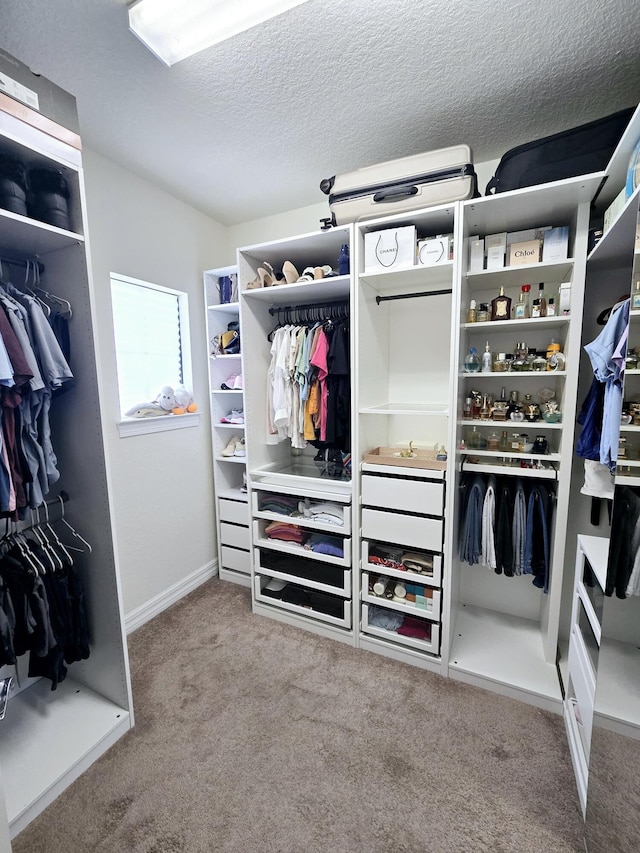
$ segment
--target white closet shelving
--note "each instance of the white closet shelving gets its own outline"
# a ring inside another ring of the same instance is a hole
[[[254,612],[350,643],[354,643],[352,562],[353,556],[353,487],[351,478],[325,462],[315,459],[316,447],[294,448],[289,438],[279,441],[267,435],[267,378],[271,357],[270,334],[280,321],[295,324],[303,312],[326,311],[331,303],[345,304],[349,317],[349,339],[353,337],[351,275],[337,275],[308,282],[281,283],[265,288],[247,289],[247,284],[255,279],[258,269],[268,263],[278,272],[288,260],[301,274],[306,267],[329,266],[336,272],[341,245],[352,245],[352,228],[346,227],[308,234],[286,240],[246,247],[238,250],[238,263],[245,373],[246,428],[252,545],[252,587]],[[321,553],[306,549],[301,542],[270,538],[266,527],[277,521],[295,525],[302,538],[330,535],[338,545],[335,553]],[[287,499],[290,507],[332,504],[342,523],[319,522],[308,516],[291,517],[286,510]],[[353,435],[353,389],[349,428]],[[263,507],[276,506],[285,505],[280,511]]]
[[[230,266],[204,271],[204,287],[209,355],[209,378],[214,487],[216,500],[216,519],[218,550],[218,569],[220,578],[248,586],[251,582],[251,552],[250,522],[246,484],[246,442],[240,449],[245,451],[245,455],[231,455],[231,450],[226,451],[233,439],[245,439],[245,423],[228,423],[222,421],[234,411],[244,412],[244,387],[225,389],[220,387],[233,377],[243,377],[242,352],[235,354],[218,354],[211,341],[227,330],[230,322],[240,322],[240,306],[236,285],[232,294],[232,302],[222,303],[219,286],[221,277],[228,276],[235,282],[237,278],[237,266]]]
[[[14,683],[5,718],[0,723],[0,764],[7,815],[12,838],[133,725],[133,711],[118,571],[112,535],[112,521],[100,408],[99,379],[94,338],[93,291],[86,235],[84,185],[80,150],[67,141],[63,129],[38,114],[33,117],[42,130],[29,124],[31,111],[18,104],[14,114],[9,98],[0,112],[0,149],[17,157],[28,167],[39,165],[61,170],[69,183],[71,232],[0,209],[0,257],[22,261],[35,259],[44,266],[42,286],[72,303],[73,317],[70,322],[71,366],[76,380],[73,389],[53,402],[51,416],[52,435],[61,477],[55,489],[64,489],[70,497],[64,515],[91,544],[94,551],[75,556],[85,586],[91,637],[91,657],[69,666],[67,678],[52,692],[48,681],[25,678],[28,655],[20,659],[21,687]]]
[[[451,451],[449,415],[455,400],[455,375],[450,369],[457,346],[458,323],[459,227],[455,204],[357,224],[356,229],[356,375],[358,426],[354,457],[361,464],[358,476],[360,553],[354,556],[354,568],[360,559],[359,646],[439,672],[445,671],[447,640],[451,521],[448,511],[451,465],[443,464],[440,470],[379,464],[362,459],[377,448],[407,448],[410,441],[418,449]],[[454,259],[435,266],[374,271],[365,268],[365,238],[369,232],[413,225],[419,237],[453,234]],[[398,564],[403,554],[417,551],[423,561],[434,568],[428,573],[399,570],[373,562],[373,556],[391,552]],[[375,594],[374,582],[379,579],[405,592],[416,600]],[[412,626],[423,636],[412,636],[399,618],[383,627],[394,613],[413,617]]]
[[[450,635],[449,675],[557,710],[561,696],[556,664],[575,416],[589,205],[602,177],[595,174],[463,203],[463,258],[467,259],[469,237],[546,226],[570,226],[569,258],[559,263],[541,263],[468,274],[464,263],[461,276],[458,418],[455,439],[457,471],[541,480],[556,489],[554,521],[550,533],[551,570],[548,595],[532,585],[531,575],[507,578],[479,565],[472,566],[454,559],[453,572]],[[539,282],[558,305],[558,290],[562,282],[571,282],[571,307],[569,316],[469,323],[467,317],[470,301],[489,304],[502,288],[515,306],[522,284],[530,284],[533,299]],[[466,397],[473,390],[496,397],[504,388],[507,399],[516,390],[522,403],[526,394],[531,394],[534,402],[542,389],[553,391],[563,416],[560,423],[477,420],[461,417]],[[517,343],[525,342],[528,348],[544,352],[552,339],[559,343],[566,358],[566,370],[550,372],[518,371],[467,374],[462,371],[463,360],[472,345],[482,354],[488,341],[491,352],[513,353]],[[473,427],[485,439],[490,429],[500,437],[503,432],[545,436],[550,451],[541,457],[468,447]],[[538,463],[543,468],[524,467]]]

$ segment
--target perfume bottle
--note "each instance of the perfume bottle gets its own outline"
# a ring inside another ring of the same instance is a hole
[[[480,372],[481,363],[475,347],[470,347],[470,349],[464,360],[464,372],[469,373],[476,373]]]
[[[521,292],[519,296],[519,300],[515,307],[514,313],[516,319],[525,319],[530,317],[529,293],[531,288],[531,284],[526,284],[521,286]]]
[[[540,311],[540,317],[547,317],[547,305],[546,298],[544,292],[544,283],[539,283],[538,296]]]
[[[489,346],[489,342],[487,342],[485,347],[485,351],[482,356],[481,367],[481,373],[488,373],[492,372],[492,354]]]
[[[509,442],[507,430],[503,430],[501,437],[499,441],[499,450],[502,452],[507,452],[509,448]]]
[[[338,261],[338,269],[339,275],[348,275],[350,271],[350,253],[348,244],[343,244],[340,249]]]
[[[511,316],[511,298],[504,295],[504,287],[500,287],[500,294],[491,301],[491,321],[502,320],[508,320]]]
[[[486,322],[490,321],[491,317],[488,304],[486,303],[480,303],[478,307],[477,314],[477,322]]]
[[[477,320],[477,307],[476,300],[471,299],[468,313],[467,322],[471,323],[475,323]]]
[[[635,287],[632,295],[631,308],[634,309],[640,309],[640,280],[635,282]]]
[[[547,300],[547,317],[556,316],[556,312],[555,299],[552,297]]]

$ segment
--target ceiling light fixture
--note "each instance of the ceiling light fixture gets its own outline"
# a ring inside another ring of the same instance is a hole
[[[129,6],[129,28],[153,54],[169,66],[208,47],[212,46],[268,20],[306,1],[302,0],[137,0]]]

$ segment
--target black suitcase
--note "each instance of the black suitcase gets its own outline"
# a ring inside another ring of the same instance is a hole
[[[485,194],[499,193],[605,170],[605,169],[635,110],[634,106],[563,132],[512,148],[503,155],[494,175],[487,185]]]

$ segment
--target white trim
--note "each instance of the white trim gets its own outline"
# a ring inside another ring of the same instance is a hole
[[[125,616],[125,628],[127,634],[131,633],[172,605],[206,581],[218,574],[218,560],[214,559],[180,581],[137,608]]]
[[[182,415],[170,415],[142,418],[128,418],[117,423],[120,437],[125,437],[199,426],[200,416],[200,412],[195,413],[186,413]]]

